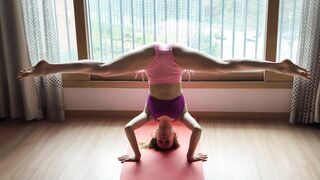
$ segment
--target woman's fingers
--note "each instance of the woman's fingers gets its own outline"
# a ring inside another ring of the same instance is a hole
[[[122,159],[121,162],[122,163],[123,163],[130,160],[130,158],[124,158],[126,159]]]
[[[200,161],[206,161],[208,157],[207,155],[201,153],[197,153],[193,158],[188,159],[189,162]]]
[[[122,160],[128,158],[128,155],[124,155],[120,157],[117,158],[120,160]]]
[[[134,161],[138,161],[136,160],[135,159],[133,156],[128,155],[124,155],[120,157],[118,157],[118,159],[121,163],[125,162]]]
[[[122,163],[129,160],[129,158],[122,158],[118,159],[121,163]]]
[[[198,153],[197,156],[198,154],[198,159],[204,161],[206,161],[208,157],[206,154]]]
[[[198,153],[197,155],[207,157],[207,155],[202,153]]]

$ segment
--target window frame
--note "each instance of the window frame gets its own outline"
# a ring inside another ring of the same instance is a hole
[[[213,87],[209,82],[225,81],[228,82],[242,82],[242,83],[251,82],[248,87],[252,87],[252,81],[257,82],[256,85],[261,85],[260,82],[283,82],[281,86],[280,84],[274,83],[276,88],[290,88],[293,78],[289,76],[283,75],[269,71],[261,71],[255,72],[232,73],[224,75],[218,75],[207,74],[203,75],[199,74],[195,74],[191,79],[193,82],[193,84],[199,82],[200,86],[204,87],[202,83],[205,81],[208,85],[208,87]],[[271,62],[276,62],[278,27],[279,8],[280,0],[268,0],[267,3],[266,31],[265,38],[266,39],[264,59]],[[74,6],[76,36],[78,53],[78,59],[88,59],[89,55],[88,50],[88,44],[85,11],[86,13],[86,0],[73,0]],[[142,81],[141,77],[135,79],[134,74],[130,74],[119,77],[110,77],[106,78],[93,75],[85,74],[63,74],[63,79],[65,82],[66,86],[75,85],[75,83],[70,83],[70,81],[94,81],[115,82],[119,82],[125,87],[126,81],[129,84],[135,82],[137,86]],[[187,78],[183,76],[183,80],[187,80]],[[192,85],[193,88],[197,86]],[[268,87],[274,87],[272,86],[265,86]],[[90,84],[94,85],[95,83]]]

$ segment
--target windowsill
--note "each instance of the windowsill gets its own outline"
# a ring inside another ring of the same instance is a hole
[[[285,82],[276,82],[254,81],[195,81],[187,82],[183,81],[182,86],[184,88],[208,88],[239,89],[237,88],[244,89],[292,89],[292,82],[289,81]],[[148,82],[146,81],[91,81],[87,81],[67,80],[63,80],[63,88],[148,88]]]
[[[184,80],[182,84],[182,88],[221,88],[226,89],[230,88],[255,89],[291,89],[293,82],[289,77],[278,74],[267,72],[259,71],[261,72],[256,72],[234,73],[219,77],[215,76],[209,77],[212,78],[214,77],[218,80],[212,79],[207,80],[202,78],[209,76],[193,76],[191,82],[188,82],[188,80]],[[149,86],[148,81],[136,80],[132,79],[132,75],[125,76],[106,79],[102,77],[96,76],[91,76],[87,74],[63,74],[63,87],[68,88],[148,88]]]

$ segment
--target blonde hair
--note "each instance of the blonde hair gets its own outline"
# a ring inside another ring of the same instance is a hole
[[[179,146],[180,148],[180,145],[177,139],[177,137],[174,137],[173,143],[171,147],[168,149],[163,149],[158,146],[157,140],[154,136],[150,141],[149,143],[143,143],[143,142],[139,144],[140,146],[140,148],[147,149],[147,148],[149,149],[153,149],[157,151],[165,151],[177,149]]]

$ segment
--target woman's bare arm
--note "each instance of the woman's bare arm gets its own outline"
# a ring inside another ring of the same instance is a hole
[[[200,153],[194,155],[194,153],[198,144],[199,143],[202,131],[202,129],[195,119],[193,118],[187,110],[187,108],[185,105],[185,109],[182,116],[181,120],[187,127],[187,128],[191,130],[192,132],[190,139],[189,146],[187,154],[187,159],[189,162],[198,161],[206,161],[207,159],[207,155]]]
[[[122,163],[128,161],[139,161],[141,157],[141,155],[134,130],[139,128],[149,121],[149,115],[146,104],[144,110],[141,114],[140,114],[127,123],[127,124],[125,127],[125,129],[126,135],[130,144],[135,155],[134,156],[128,155],[124,155],[118,158],[118,160],[122,162]]]

